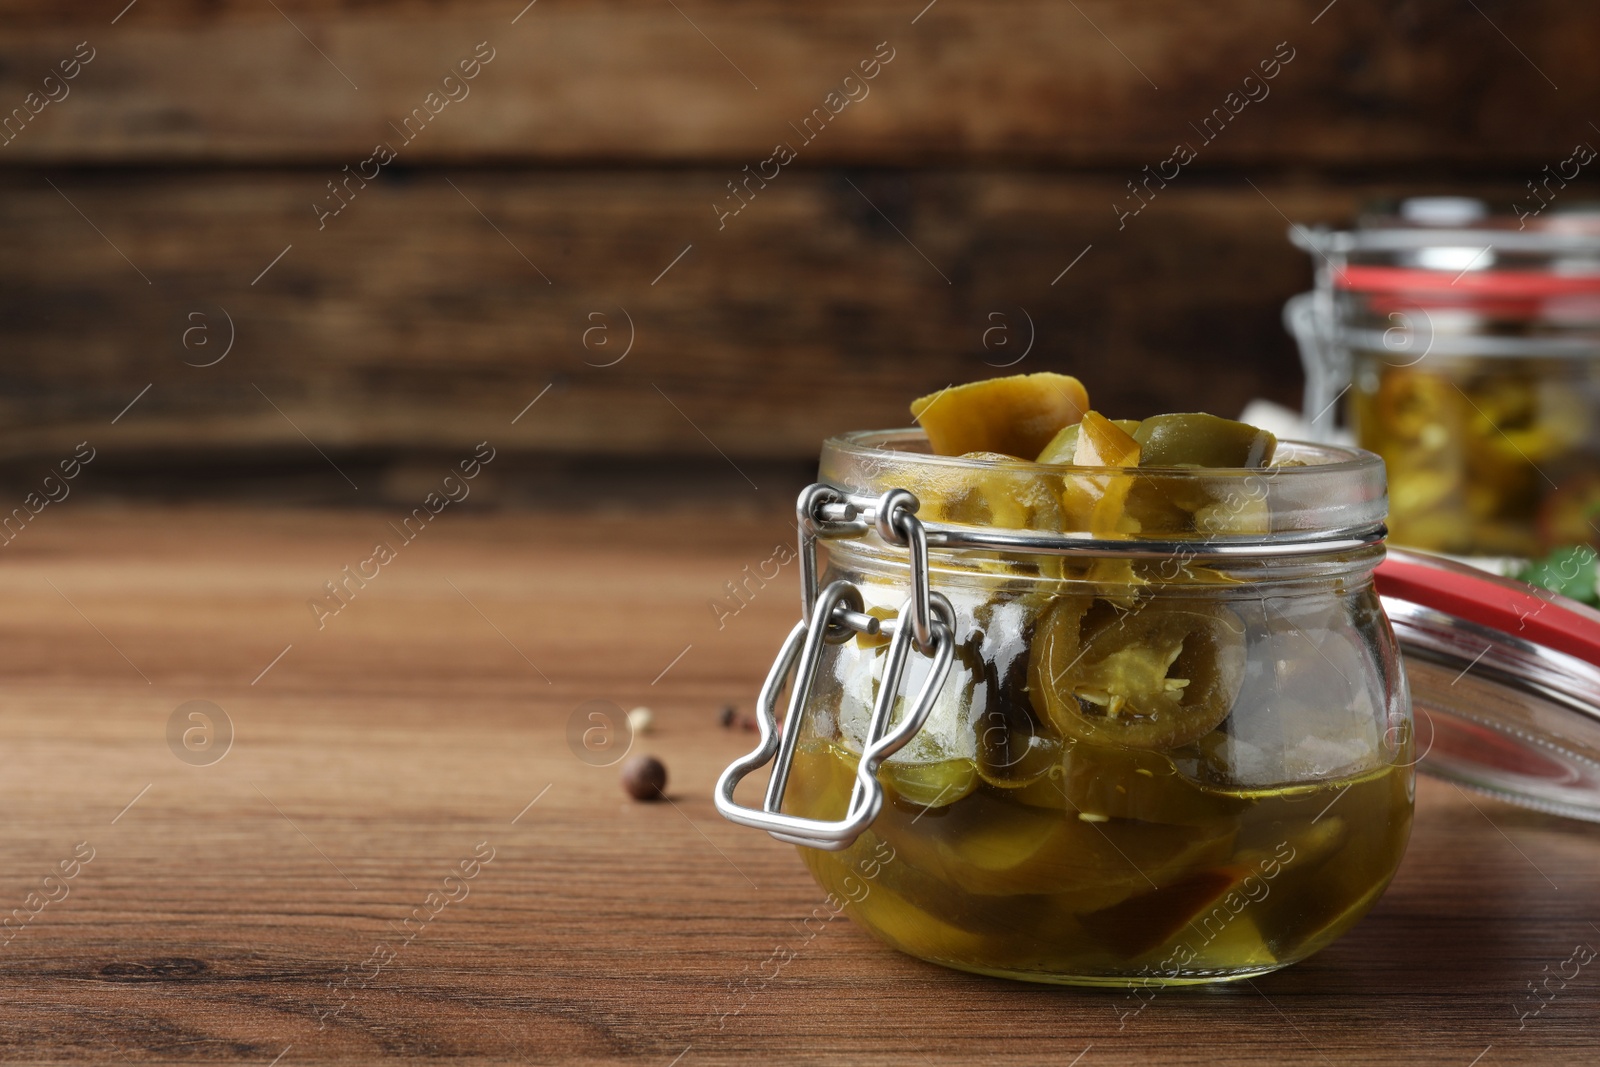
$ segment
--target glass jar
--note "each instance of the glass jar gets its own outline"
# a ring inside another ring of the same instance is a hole
[[[810,871],[864,929],[907,954],[960,969],[1035,981],[1088,985],[1191,984],[1257,976],[1300,960],[1336,939],[1369,909],[1397,870],[1410,832],[1414,788],[1410,708],[1398,651],[1371,577],[1383,555],[1384,473],[1378,457],[1355,449],[1284,442],[1272,467],[1256,470],[1091,468],[931,456],[918,430],[847,434],[824,444],[820,483],[801,496],[803,620],[790,635],[757,704],[762,744],[724,774],[715,798],[723,815],[797,844]],[[775,758],[764,804],[751,809],[733,799],[740,778]],[[1115,534],[1081,532],[1107,499],[1129,518]],[[787,686],[790,701],[780,735],[774,730],[776,702]],[[814,549],[826,542],[828,566],[818,582]]]
[[[1466,556],[1527,558],[1571,545],[1600,545],[1600,215],[1593,208],[1517,218],[1492,216],[1475,200],[1419,198],[1402,203],[1397,213],[1366,215],[1352,232],[1291,228],[1291,240],[1314,254],[1318,288],[1291,301],[1285,313],[1307,369],[1306,414],[1324,438],[1332,437],[1337,401],[1347,396],[1347,421],[1356,443],[1382,456],[1388,465],[1391,537],[1396,544]]]

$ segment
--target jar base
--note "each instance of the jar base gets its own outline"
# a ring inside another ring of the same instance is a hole
[[[1160,976],[1148,974],[1108,975],[1078,975],[984,967],[931,959],[925,961],[956,970],[998,978],[1048,985],[1126,990],[1133,988],[1165,988],[1215,985],[1245,980],[1269,974],[1292,965],[1293,961],[1278,962],[1268,965],[1230,970],[1185,973],[1177,976]]]

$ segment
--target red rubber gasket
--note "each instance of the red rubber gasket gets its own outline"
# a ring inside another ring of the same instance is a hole
[[[1435,564],[1407,554],[1392,552],[1376,571],[1375,580],[1379,594],[1426,607],[1558,651],[1600,667],[1600,613],[1555,593],[1466,568]]]
[[[1584,295],[1600,293],[1600,274],[1560,275],[1539,271],[1469,271],[1454,275],[1450,272],[1400,267],[1352,265],[1332,271],[1335,288],[1354,291],[1451,293],[1466,297],[1532,298],[1567,295]]]

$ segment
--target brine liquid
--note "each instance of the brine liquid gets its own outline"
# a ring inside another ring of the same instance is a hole
[[[853,918],[882,940],[916,957],[962,969],[1038,981],[1125,986],[1130,980],[1165,984],[1202,982],[1264,973],[1304,958],[1337,938],[1369,909],[1397,869],[1411,828],[1412,769],[1393,765],[1342,780],[1253,792],[1216,791],[1187,777],[1163,754],[1084,746],[1070,746],[1048,771],[1023,784],[983,780],[953,802],[927,807],[908,802],[894,787],[895,766],[884,769],[886,804],[871,828],[844,852],[799,849],[819,884],[843,900]],[[797,751],[784,809],[798,815],[837,820],[847,807],[858,755],[830,742],[809,740]]]

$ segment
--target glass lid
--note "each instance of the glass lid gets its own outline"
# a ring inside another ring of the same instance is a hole
[[[1600,612],[1554,593],[1439,558],[1393,548],[1377,573],[1377,585],[1404,655],[1415,712],[1419,768],[1438,777],[1541,811],[1600,822]]]

